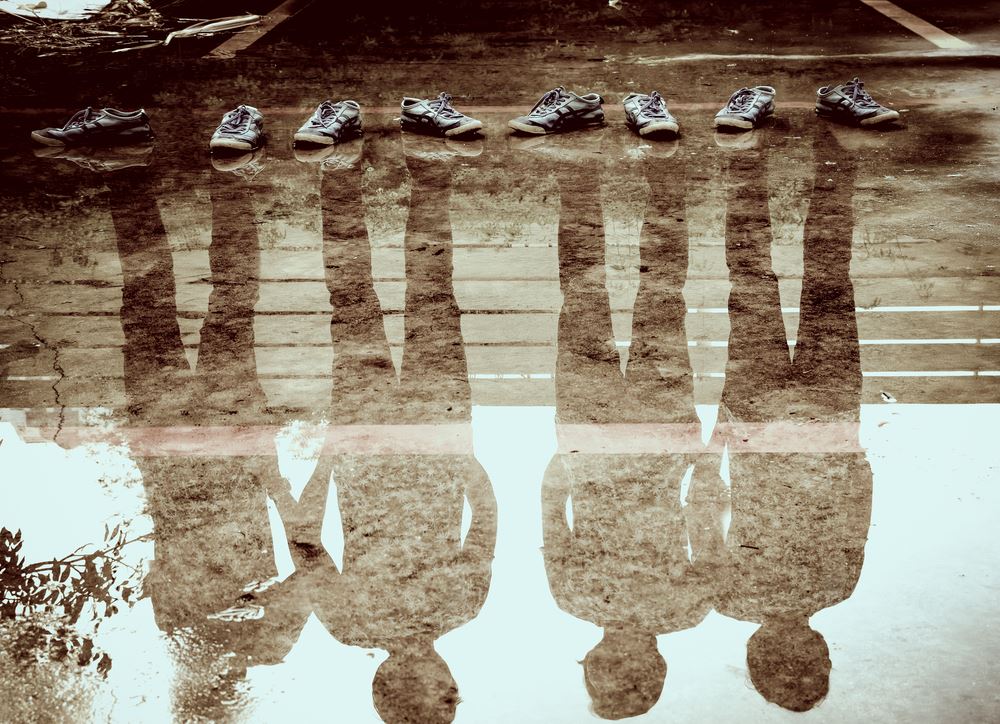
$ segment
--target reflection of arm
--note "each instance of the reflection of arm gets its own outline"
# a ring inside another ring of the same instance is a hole
[[[490,585],[492,574],[492,563],[495,549],[497,525],[497,506],[491,482],[480,464],[474,458],[469,460],[469,474],[466,481],[464,493],[472,512],[470,527],[462,548],[462,558],[469,566],[468,589],[472,595],[474,611],[478,612],[485,600]]]
[[[549,464],[544,477],[542,487],[543,551],[545,567],[551,593],[559,607],[579,617],[572,603],[571,587],[572,564],[567,560],[571,555],[573,544],[572,532],[566,519],[566,504],[571,494],[571,484],[561,456],[557,454]]]
[[[705,453],[697,457],[683,511],[694,563],[697,568],[717,567],[721,561],[721,556],[724,549],[723,520],[729,508],[729,492],[721,477],[721,454]]]
[[[255,628],[255,635],[251,641],[244,641],[243,653],[250,655],[260,663],[279,663],[291,651],[312,611],[312,603],[310,595],[310,583],[306,575],[297,571],[292,576],[278,583],[255,597],[255,604],[263,607],[264,615]]]
[[[308,568],[318,559],[324,559],[334,566],[322,547],[321,536],[334,460],[333,455],[321,455],[313,473],[297,501],[292,497],[288,482],[275,472],[268,484],[268,491],[277,508],[284,525],[290,552],[297,569]]]

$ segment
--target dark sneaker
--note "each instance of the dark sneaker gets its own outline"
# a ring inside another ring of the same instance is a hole
[[[774,112],[774,99],[776,92],[774,88],[769,86],[757,86],[753,88],[743,88],[733,93],[725,107],[716,114],[714,122],[715,127],[745,130],[757,127],[759,123]]]
[[[294,141],[304,143],[330,145],[354,138],[361,134],[362,128],[359,104],[352,100],[345,100],[337,103],[327,100],[320,104],[309,119],[294,135]]]
[[[148,117],[143,109],[129,112],[106,108],[96,111],[89,107],[74,114],[62,128],[45,128],[31,132],[32,139],[41,144],[52,146],[87,146],[141,143],[151,140],[153,136]]]
[[[869,126],[899,120],[900,114],[896,111],[883,106],[874,100],[864,88],[864,83],[856,76],[852,81],[838,86],[826,86],[818,89],[815,112],[820,116],[852,125]]]
[[[34,155],[39,158],[59,159],[69,161],[87,170],[99,173],[109,172],[138,167],[145,167],[150,164],[154,147],[152,141],[141,144],[122,146],[80,147],[55,147],[35,148]]]
[[[679,125],[667,108],[662,96],[655,90],[649,94],[631,93],[623,99],[627,126],[641,136],[655,134],[677,134],[679,130]]]
[[[261,145],[263,138],[263,116],[256,108],[246,105],[241,105],[224,115],[221,123],[212,136],[210,142],[210,149],[254,150]]]
[[[246,150],[242,152],[213,154],[211,158],[212,166],[218,171],[232,174],[246,181],[251,181],[264,170],[264,163],[266,156],[266,151],[262,146],[252,150]]]
[[[301,162],[317,164],[324,168],[337,169],[346,169],[355,167],[362,157],[364,139],[357,136],[353,139],[328,145],[300,144],[294,146],[293,153],[296,159]]]
[[[589,126],[602,125],[605,119],[602,103],[604,98],[594,92],[583,96],[567,91],[561,86],[544,94],[527,115],[513,119],[508,124],[510,128],[524,133],[537,134],[546,134],[559,133]]]
[[[442,92],[436,99],[421,99],[406,97],[402,100],[400,121],[402,130],[430,135],[452,137],[482,130],[482,123],[457,111],[450,104],[451,98],[449,94]]]

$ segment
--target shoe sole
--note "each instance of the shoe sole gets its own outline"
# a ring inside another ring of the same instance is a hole
[[[259,147],[254,145],[249,142],[235,139],[219,139],[210,141],[210,149],[219,149],[240,150],[249,151],[254,150]]]
[[[354,130],[345,130],[340,137],[336,139],[327,135],[315,134],[307,132],[296,132],[293,137],[293,142],[327,146],[346,142],[361,136],[363,131],[359,127]]]
[[[437,137],[455,137],[475,132],[481,130],[483,127],[481,122],[477,120],[472,120],[453,129],[443,130],[427,126],[404,117],[400,119],[402,131],[426,136]]]
[[[298,132],[294,134],[293,139],[296,142],[320,145],[332,145],[336,142],[332,137],[323,135]]]
[[[52,147],[99,147],[120,146],[145,143],[151,141],[155,138],[153,133],[144,130],[140,131],[127,131],[102,137],[93,137],[86,140],[82,143],[70,143],[57,139],[50,138],[37,131],[31,131],[31,138],[41,144]]]
[[[754,128],[754,123],[745,119],[731,118],[716,118],[713,125],[717,128],[734,128],[742,130],[749,130]]]
[[[481,130],[483,126],[481,122],[476,119],[465,124],[452,129],[447,130],[443,133],[445,137],[453,137]]]
[[[630,128],[641,136],[646,136],[660,134],[679,134],[679,126],[676,122],[668,121],[662,121],[660,122],[652,123],[640,128],[632,124],[627,124]]]
[[[66,146],[66,143],[57,139],[54,139],[44,135],[34,130],[31,134],[31,138],[35,141],[46,146],[61,147]]]
[[[521,132],[536,135],[552,135],[604,125],[605,121],[603,118],[596,121],[587,121],[575,124],[571,126],[555,129],[547,129],[531,124],[522,123],[516,120],[512,120],[508,122],[508,126],[512,129]]]

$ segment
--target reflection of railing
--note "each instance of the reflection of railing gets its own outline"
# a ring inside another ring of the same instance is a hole
[[[919,305],[857,309],[866,403],[880,402],[885,386],[899,402],[1000,402],[1000,388],[995,379],[1000,372],[1000,305]],[[466,308],[461,325],[475,404],[553,404],[559,295],[557,281],[531,283],[544,295],[533,300],[517,294],[517,283],[456,281],[457,301]],[[37,286],[35,323],[44,339],[61,340],[58,364],[64,378],[53,370],[53,354],[46,350],[8,365],[2,408],[31,409],[39,427],[47,427],[42,407],[120,407],[124,401],[120,324],[115,311],[117,288],[102,289],[98,310],[60,314],[61,304],[44,305],[43,286]],[[257,370],[272,406],[311,409],[320,399],[329,399],[331,360],[328,311],[315,311],[327,303],[320,283],[308,295],[269,297],[269,283],[262,284],[261,301],[255,321]],[[718,402],[727,355],[728,321],[725,307],[689,307],[687,330],[698,404]],[[182,290],[181,327],[190,357],[196,354],[203,307],[188,291],[208,292],[209,286],[201,284]],[[402,313],[389,311],[385,317],[386,331],[397,366],[402,354]],[[612,315],[618,346],[624,350],[630,333],[631,311],[619,310]],[[387,298],[403,288],[395,283],[392,289],[380,284],[384,308],[395,306]],[[486,309],[488,303],[500,304],[505,296],[507,307],[519,302],[535,309]],[[797,308],[784,309],[786,329],[797,325]],[[274,309],[281,297],[299,309]],[[476,292],[490,286],[485,302]],[[31,291],[25,291],[26,305],[31,304]],[[275,294],[282,291],[283,283],[275,283]],[[67,296],[81,290],[68,286]],[[58,403],[52,384],[58,383]]]
[[[861,218],[855,231],[852,267],[864,379],[863,402],[882,402],[884,390],[900,402],[1000,402],[1000,388],[993,378],[1000,369],[1000,298],[995,277],[980,275],[992,257],[985,246],[895,236]],[[467,170],[451,194],[455,296],[462,311],[462,332],[475,404],[553,404],[558,313],[561,303],[557,248],[558,188],[536,174],[516,193],[485,172]],[[78,409],[123,407],[120,262],[100,204],[82,218],[70,220],[87,233],[33,230],[32,243],[5,247],[3,269],[6,315],[19,321],[0,342],[45,341],[38,353],[12,361],[0,372],[0,407],[21,424],[43,428],[65,423]],[[315,167],[280,161],[269,167],[254,195],[257,209],[291,194],[296,199],[260,222],[260,285],[254,320],[257,370],[271,406],[312,411],[329,399],[331,362],[329,293],[325,285],[317,205],[300,201],[318,190]],[[719,400],[727,357],[729,280],[723,239],[725,202],[715,170],[688,186],[687,214],[690,248],[685,295],[688,308],[686,330],[698,404],[712,404]],[[387,138],[365,140],[376,147],[375,184],[365,192],[375,283],[395,364],[399,365],[403,349],[405,178],[401,157]],[[171,245],[179,321],[189,359],[195,359],[211,286],[207,246],[211,243],[209,201],[191,184],[164,195],[158,201]],[[606,170],[617,188],[603,192],[607,279],[614,334],[623,356],[630,337],[639,261],[638,239],[644,192]],[[796,338],[802,266],[801,232],[812,164],[771,164],[772,265],[778,277],[788,339]],[[69,238],[87,238],[83,249],[62,249]]]

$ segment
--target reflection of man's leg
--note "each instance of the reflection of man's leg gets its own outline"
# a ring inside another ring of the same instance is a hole
[[[639,404],[635,413],[642,419],[658,422],[694,422],[693,385],[685,328],[686,305],[683,296],[688,264],[688,240],[684,198],[683,170],[673,168],[664,159],[647,159],[646,176],[651,190],[640,237],[640,274],[632,327],[632,337],[626,374],[631,398]]]
[[[846,154],[841,152],[833,139],[825,134],[816,141],[815,182],[804,231],[804,267],[798,335],[794,356],[795,380],[814,409],[813,414],[821,419],[832,416],[842,419],[858,419],[862,378],[853,286],[850,277],[854,223],[852,202],[855,174],[855,162]]]
[[[263,424],[260,416],[268,406],[258,379],[254,346],[254,308],[258,298],[260,266],[260,254],[249,187],[238,179],[216,175],[211,191],[212,209],[212,241],[209,251],[212,285],[206,320],[201,330],[198,360],[198,376],[206,395],[203,401],[209,408],[236,416],[252,424]]]
[[[558,239],[559,271],[563,303],[559,319],[557,368],[556,373],[557,413],[560,423],[576,423],[618,421],[618,405],[624,390],[619,357],[612,328],[605,270],[605,239],[598,167],[577,168],[568,167],[559,175],[560,207]]]
[[[371,248],[365,223],[361,187],[361,172],[359,164],[357,168],[322,168],[321,196],[323,220],[323,253],[326,281],[332,307],[331,336],[334,349],[332,411],[331,423],[338,424],[377,422],[396,385],[396,378],[385,335],[382,310],[373,285]]]
[[[790,372],[790,358],[782,316],[778,282],[772,268],[771,253],[772,237],[768,202],[766,160],[757,154],[745,153],[730,159],[727,169],[726,256],[731,285],[728,308],[731,327],[728,350],[729,357],[722,401],[724,407],[735,420],[754,421],[772,418],[781,406],[780,397],[775,396],[787,385]]]
[[[170,247],[156,201],[157,194],[147,172],[143,170],[133,174],[126,172],[109,175],[110,204],[123,278],[121,318],[125,342],[123,347],[126,396],[133,415],[144,416],[163,401],[179,404],[169,388],[180,371],[188,369],[177,319],[176,290]]]
[[[460,322],[460,312],[454,296],[452,234],[448,208],[451,190],[451,166],[446,160],[426,160],[407,158],[411,179],[410,207],[405,236],[406,273],[405,340],[402,368],[403,395],[397,414],[406,422],[452,420],[469,420],[471,412],[471,396]]]

